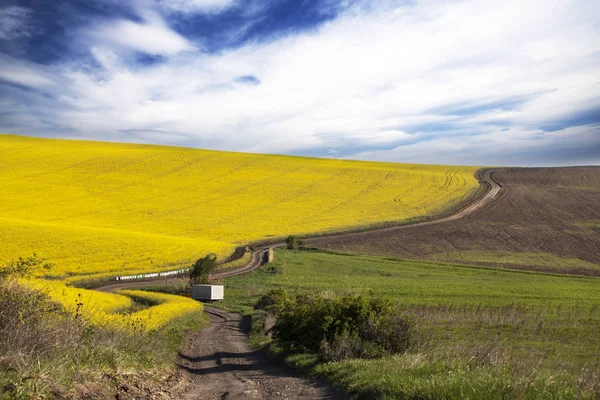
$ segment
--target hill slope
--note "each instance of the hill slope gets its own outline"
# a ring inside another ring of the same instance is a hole
[[[440,212],[466,199],[478,189],[474,168],[363,162],[267,155],[232,153],[171,147],[41,139],[0,134],[0,240],[3,244],[0,254],[0,262],[35,251],[58,266],[50,273],[56,278],[102,276],[173,268],[209,252],[224,256],[232,252],[235,246],[255,240],[342,229],[390,221],[399,221]]]
[[[291,251],[277,249],[273,263],[249,274],[227,279],[228,296],[220,305],[242,313],[255,312],[255,327],[264,312],[254,310],[257,300],[274,289],[285,290],[292,299],[319,296],[329,299],[352,295],[389,299],[412,321],[415,332],[413,344],[406,353],[375,359],[354,359],[326,362],[311,354],[287,354],[289,364],[306,368],[314,365],[313,372],[325,376],[361,399],[597,399],[600,392],[600,336],[597,331],[600,326],[600,278],[583,277],[409,260],[395,260],[376,257],[332,254],[316,251]],[[302,329],[304,313],[296,311],[297,329]],[[207,342],[219,344],[219,339],[207,336]],[[196,347],[202,349],[204,342],[197,342]]]
[[[426,227],[414,226],[387,232],[383,235],[376,232],[362,234],[358,237],[318,239],[311,241],[311,245],[326,249],[362,254],[390,256],[407,258],[437,260],[553,272],[600,276],[600,167],[569,167],[565,168],[509,168],[496,170],[493,178],[504,187],[500,196],[493,202],[465,218],[449,223],[442,223]]]

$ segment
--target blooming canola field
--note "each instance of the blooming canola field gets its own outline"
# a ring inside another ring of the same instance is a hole
[[[71,287],[59,281],[31,280],[27,283],[32,287],[44,292],[54,301],[62,305],[66,310],[83,318],[94,324],[120,330],[152,331],[160,329],[169,322],[185,314],[202,308],[202,304],[189,298],[184,297],[151,292],[128,290],[119,291],[117,294],[107,293]],[[140,310],[135,309],[136,303],[150,305]]]
[[[44,139],[0,134],[0,265],[36,253],[54,265],[51,269],[30,282],[68,310],[98,324],[120,329],[159,329],[175,318],[200,308],[200,303],[182,297],[135,291],[108,294],[72,287],[79,281],[108,278],[113,276],[178,269],[211,252],[224,259],[238,246],[255,241],[345,229],[435,214],[464,200],[479,188],[473,168],[365,162],[211,151],[174,147]],[[139,304],[152,304],[139,310]]]
[[[337,230],[434,214],[464,200],[479,188],[474,173],[477,168],[367,162],[211,151],[176,147],[30,138],[0,134],[0,264],[35,252],[55,265],[45,278],[59,279],[65,282],[133,273],[162,271],[181,267],[210,252],[226,258],[238,245],[265,239]]]

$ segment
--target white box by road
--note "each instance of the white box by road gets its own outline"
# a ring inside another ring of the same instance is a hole
[[[192,298],[197,300],[210,301],[222,300],[224,297],[224,285],[205,285],[197,284],[192,286]]]

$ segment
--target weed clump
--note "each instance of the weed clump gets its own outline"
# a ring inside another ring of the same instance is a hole
[[[259,300],[255,308],[273,312],[277,319],[272,328],[273,339],[287,351],[302,353],[317,353],[324,361],[334,361],[353,358],[375,358],[390,354],[405,353],[413,342],[414,322],[404,315],[388,300],[358,296],[347,296],[336,298],[313,297],[304,295],[291,299],[282,288],[270,292]]]
[[[255,306],[255,310],[262,310],[269,311],[272,309],[282,305],[289,301],[290,297],[284,289],[274,289],[269,292],[261,297],[257,302]]]
[[[268,264],[268,265],[264,267],[264,271],[265,271],[270,274],[277,275],[281,275],[285,274],[285,268],[283,265],[273,264]]]

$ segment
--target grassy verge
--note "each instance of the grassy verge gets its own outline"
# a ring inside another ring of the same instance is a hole
[[[181,316],[160,329],[152,331],[136,330],[122,331],[90,323],[81,316],[68,313],[39,291],[23,287],[13,282],[3,282],[0,291],[1,320],[0,325],[0,398],[114,398],[119,395],[119,391],[126,391],[134,397],[158,391],[170,381],[167,386],[175,386],[176,378],[175,360],[186,331],[199,329],[208,322],[201,309]]]
[[[218,264],[216,270],[219,271],[229,270],[231,269],[240,268],[244,266],[250,262],[252,255],[252,253],[248,246],[242,251],[238,252],[242,254],[237,254],[238,250],[233,254],[231,258],[224,263]]]
[[[498,251],[488,251],[468,250],[466,251],[456,251],[434,254],[430,256],[432,260],[456,260],[456,262],[465,262],[482,263],[502,266],[504,265],[544,267],[540,271],[570,274],[578,270],[580,275],[591,275],[600,273],[600,265],[598,265],[575,258],[562,257],[553,254],[540,252],[536,253],[525,253]]]
[[[256,299],[272,289],[283,288],[291,292],[345,294],[372,294],[398,300],[405,304],[421,305],[486,306],[499,306],[518,305],[541,308],[548,311],[561,305],[563,309],[576,306],[581,309],[600,306],[600,280],[593,277],[580,277],[537,273],[528,271],[500,270],[490,267],[391,259],[377,257],[355,256],[316,251],[299,251],[277,250],[274,262],[250,274],[226,279],[227,297],[221,304],[233,311],[244,313],[253,308]]]
[[[282,251],[277,252],[273,266],[258,270],[248,275],[226,279],[226,300],[219,306],[242,313],[250,312],[258,298],[270,290],[280,288],[292,294],[311,294],[332,297],[349,294],[360,294],[394,299],[407,316],[415,319],[418,334],[414,346],[404,354],[369,360],[357,359],[324,363],[312,354],[284,354],[274,346],[272,350],[291,365],[308,369],[315,374],[326,377],[361,398],[473,398],[600,398],[600,279],[492,269],[467,266],[310,252]],[[257,335],[253,338],[254,344],[265,345],[269,338]]]

